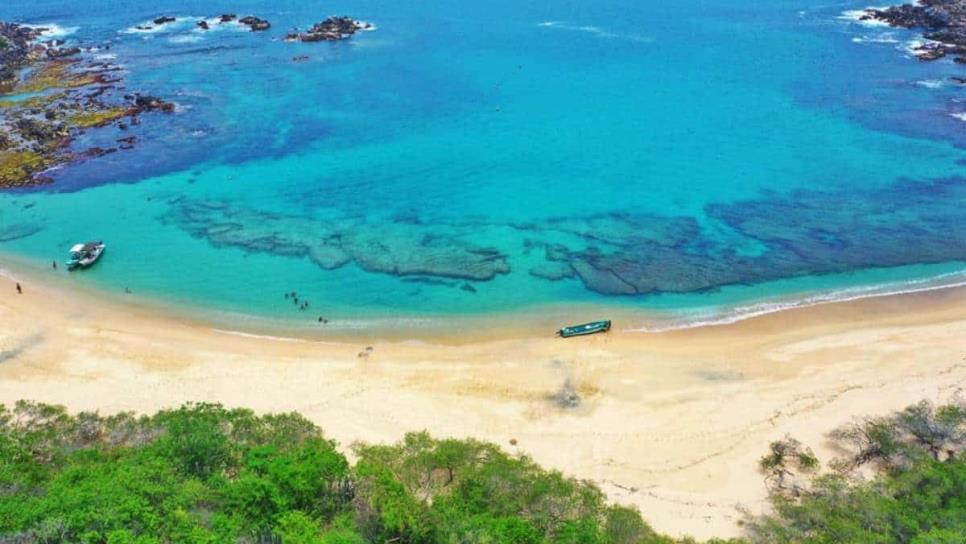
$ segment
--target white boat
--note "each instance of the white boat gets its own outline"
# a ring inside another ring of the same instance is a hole
[[[78,268],[86,268],[94,264],[101,256],[105,249],[105,244],[99,240],[95,242],[89,242],[75,245],[70,249],[69,258],[66,264],[69,271]]]

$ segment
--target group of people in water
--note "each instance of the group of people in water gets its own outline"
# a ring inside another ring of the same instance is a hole
[[[292,300],[293,304],[297,306],[300,311],[306,311],[309,307],[309,300],[304,300],[300,302],[298,295],[296,291],[291,291],[293,292],[283,294],[286,300]],[[318,316],[318,323],[326,324],[330,321],[322,316]]]

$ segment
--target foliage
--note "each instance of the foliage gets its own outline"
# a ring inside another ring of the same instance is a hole
[[[0,406],[0,542],[68,542],[126,544],[253,542],[304,544],[362,544],[366,542],[431,543],[530,543],[617,544],[673,542],[654,533],[635,509],[608,505],[597,487],[541,468],[527,458],[511,456],[493,445],[472,440],[434,439],[425,433],[408,434],[398,445],[356,445],[357,465],[353,467],[318,428],[297,414],[257,416],[249,410],[229,410],[215,404],[193,404],[147,416],[124,414],[104,417],[93,413],[70,414],[56,406],[22,402],[10,409]]]
[[[833,431],[830,436],[849,451],[849,455],[833,464],[839,471],[813,478],[809,490],[796,494],[773,492],[774,513],[749,520],[747,526],[752,542],[783,543],[838,543],[842,542],[931,544],[963,542],[966,534],[966,459],[960,457],[966,447],[966,405],[960,403],[937,407],[923,402],[886,417],[868,418]],[[762,460],[762,468],[767,471],[780,464],[773,444],[772,452]],[[861,477],[860,470],[871,470],[873,478],[867,481]]]

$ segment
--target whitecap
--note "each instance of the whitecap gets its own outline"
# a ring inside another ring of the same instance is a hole
[[[111,60],[115,60],[117,57],[117,55],[112,53],[107,53],[103,54],[98,54],[94,56],[94,60],[103,61]]]
[[[47,23],[43,24],[25,24],[21,26],[33,29],[43,29],[41,36],[36,40],[42,40],[61,39],[77,32],[80,27],[76,26],[61,26],[55,23]]]
[[[949,115],[961,121],[966,122],[966,112],[957,112],[953,113],[950,113]]]
[[[197,35],[191,34],[186,35],[178,35],[170,37],[168,40],[171,43],[180,44],[191,43],[195,43],[201,41],[202,37]]]
[[[195,26],[197,21],[204,19],[200,17],[184,16],[176,16],[174,21],[162,24],[156,24],[151,20],[144,21],[120,31],[121,34],[136,34],[147,35],[170,32],[178,30],[183,30],[190,26]]]
[[[945,82],[942,80],[932,79],[927,80],[923,80],[915,81],[914,84],[923,87],[930,89],[937,89],[945,86]]]
[[[608,39],[617,39],[642,43],[651,43],[655,40],[650,37],[642,36],[634,34],[623,34],[610,31],[601,27],[590,25],[574,25],[559,21],[545,21],[536,24],[537,27],[550,28],[587,33],[599,38]]]
[[[854,43],[891,43],[889,44],[900,43],[893,33],[883,33],[876,35],[865,35],[854,37],[850,40]]]
[[[886,27],[891,26],[887,22],[880,20],[871,18],[863,20],[862,17],[869,15],[868,10],[877,9],[885,9],[885,7],[870,6],[860,10],[850,10],[842,12],[837,18],[840,20],[869,27]]]

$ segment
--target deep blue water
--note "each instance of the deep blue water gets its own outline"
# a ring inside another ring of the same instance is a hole
[[[758,310],[763,300],[825,297],[958,281],[966,259],[966,130],[964,88],[947,79],[966,72],[950,62],[920,63],[902,50],[915,32],[858,25],[840,15],[863,4],[811,0],[771,3],[730,0],[662,2],[615,0],[596,2],[337,1],[318,6],[292,0],[219,2],[157,0],[150,2],[15,0],[4,9],[3,19],[61,26],[73,42],[104,47],[88,55],[123,66],[125,87],[176,101],[178,113],[143,115],[137,148],[59,169],[54,186],[0,197],[0,251],[48,264],[76,241],[104,239],[110,247],[102,263],[71,281],[202,308],[297,320],[471,315],[588,303],[701,317],[736,306]],[[346,14],[378,27],[340,43],[287,43],[280,39],[289,28],[309,26],[331,14]],[[200,32],[193,23],[225,12],[259,15],[274,24],[265,34],[228,26]],[[120,135],[109,128],[78,139],[76,147],[107,144]],[[162,13],[180,19],[156,32],[132,31]],[[301,313],[281,295],[294,289],[312,308]]]

